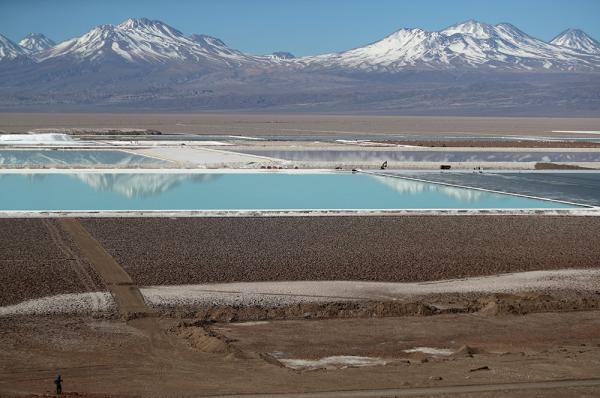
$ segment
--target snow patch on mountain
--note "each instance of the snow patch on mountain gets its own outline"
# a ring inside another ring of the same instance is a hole
[[[42,34],[38,33],[31,33],[21,40],[18,44],[22,48],[24,52],[30,54],[49,49],[49,48],[53,47],[56,43]]]
[[[569,29],[564,31],[552,40],[550,44],[569,48],[587,53],[600,55],[600,42],[594,39],[581,30],[577,29]]]
[[[494,27],[474,20],[468,20],[468,21],[451,26],[440,32],[446,36],[450,36],[454,34],[458,34],[471,36],[471,37],[484,40],[493,38],[496,34]]]
[[[11,60],[21,56],[25,56],[26,55],[23,49],[6,37],[0,34],[0,61],[5,60]]]
[[[278,51],[279,52],[275,52],[269,56],[276,59],[284,60],[287,59],[292,59],[296,58],[296,56],[290,52]]]

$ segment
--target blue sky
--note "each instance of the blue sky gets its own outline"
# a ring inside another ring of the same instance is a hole
[[[0,32],[15,41],[30,32],[40,32],[57,41],[81,35],[93,26],[105,23],[118,23],[130,17],[145,17],[162,20],[187,34],[204,33],[219,37],[232,47],[251,53],[264,54],[280,50],[302,55],[344,50],[373,42],[402,27],[419,27],[429,30],[438,30],[455,23],[473,18],[488,23],[510,22],[528,33],[548,41],[566,28],[577,26],[600,41],[600,0],[504,0],[500,1],[484,0],[218,0],[96,0],[0,0]]]

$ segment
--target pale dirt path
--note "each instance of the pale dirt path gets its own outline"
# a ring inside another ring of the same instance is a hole
[[[66,257],[72,259],[69,263],[81,282],[89,293],[91,299],[92,305],[91,312],[99,311],[105,307],[103,293],[101,293],[101,287],[97,285],[88,271],[88,267],[84,265],[78,255],[71,250],[68,244],[63,239],[55,223],[49,219],[43,219],[42,222],[48,231],[51,239],[56,246],[60,250],[64,253]]]
[[[126,318],[133,314],[149,314],[153,312],[146,304],[139,290],[130,277],[118,263],[114,259],[84,227],[75,219],[68,219],[64,218],[59,220],[59,223],[64,230],[69,233],[80,249],[82,253],[92,265],[96,271],[100,276],[113,296],[117,305],[120,314]]]
[[[150,343],[144,346],[147,357],[147,361],[151,362],[155,373],[155,383],[162,384],[166,383],[165,376],[174,367],[172,358],[177,358],[185,352],[165,330],[156,314],[145,302],[138,287],[127,273],[101,245],[80,223],[77,219],[67,219],[58,220],[63,229],[68,232],[79,247],[82,253],[92,265],[103,280],[111,293],[117,305],[118,310],[123,320],[146,335]],[[143,395],[154,395],[153,386],[149,385]]]
[[[213,396],[216,398],[372,398],[426,396],[491,392],[499,392],[504,393],[520,391],[558,389],[563,389],[577,387],[600,387],[600,379],[584,379],[582,380],[565,380],[538,382],[475,385],[413,388],[370,390],[336,391],[305,393],[265,394],[246,394]]]

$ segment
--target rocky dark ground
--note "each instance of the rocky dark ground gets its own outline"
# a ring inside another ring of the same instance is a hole
[[[76,246],[57,224],[54,220],[38,219],[0,219],[0,285],[3,289],[0,293],[0,306],[10,305],[30,299],[65,293],[73,293],[105,290],[103,284],[88,262],[81,257]]]
[[[102,218],[81,220],[83,224],[139,285],[167,285],[243,281],[321,280],[359,280],[405,282],[424,281],[525,271],[570,268],[596,268],[600,266],[600,245],[595,237],[600,236],[600,218],[566,216],[409,216],[359,217],[266,217],[244,218]],[[0,244],[2,248],[0,282],[3,287],[0,305],[10,305],[29,299],[58,294],[105,290],[104,285],[68,236],[54,220],[30,219],[1,219],[0,224]]]
[[[246,218],[110,218],[84,219],[82,223],[139,285],[185,284],[241,281],[324,280],[362,280],[404,282],[424,281],[525,271],[570,268],[595,268],[600,266],[600,246],[596,237],[600,236],[600,217],[544,216],[409,216],[359,217],[268,217]]]

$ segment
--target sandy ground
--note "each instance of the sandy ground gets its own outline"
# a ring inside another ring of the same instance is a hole
[[[571,338],[599,338],[600,319],[594,311],[580,314],[566,313],[554,327],[553,320],[558,320],[556,314],[546,313],[501,318],[479,314],[457,315],[437,315],[433,317],[382,318],[372,323],[369,333],[370,339],[361,338],[368,321],[357,319],[335,319],[309,322],[301,321],[244,322],[240,323],[216,324],[210,329],[228,336],[243,350],[274,353],[280,358],[294,358],[313,359],[341,355],[386,358],[399,358],[417,359],[422,356],[413,354],[423,353],[443,357],[458,353],[465,355],[461,350],[465,345],[471,347],[471,353],[481,352],[500,354],[508,352],[539,352],[561,344],[557,336],[569,334],[569,323],[576,320],[581,323],[572,331]],[[517,332],[514,336],[506,333],[504,328],[508,324]],[[306,345],[305,341],[315,341],[312,345]]]
[[[52,381],[58,371],[64,379],[64,391],[135,396],[178,397],[265,392],[278,393],[382,389],[391,388],[400,389],[473,385],[485,389],[485,384],[541,382],[551,380],[581,380],[582,386],[565,388],[542,383],[543,396],[566,396],[574,392],[598,394],[598,385],[585,387],[585,380],[597,377],[600,366],[600,318],[595,311],[563,314],[549,313],[518,316],[491,317],[474,314],[374,319],[293,321],[241,324],[216,324],[210,327],[210,335],[192,320],[185,322],[163,320],[159,322],[159,332],[149,329],[146,320],[119,321],[76,317],[31,318],[23,317],[3,321],[1,325],[0,344],[8,349],[0,350],[0,391],[1,395],[41,394],[52,389]],[[273,358],[313,361],[332,356],[380,358],[387,365],[323,370],[292,370],[279,366]],[[405,351],[416,348],[447,349],[457,353],[449,356]],[[501,389],[496,396],[531,396],[518,391],[511,393]],[[528,386],[509,385],[523,390]],[[378,397],[394,395],[380,392]]]
[[[99,113],[93,114],[75,113],[0,113],[0,130],[7,132],[26,132],[34,129],[47,128],[132,128],[153,129],[168,133],[186,133],[216,135],[241,135],[245,136],[266,135],[288,135],[323,136],[371,134],[375,135],[390,134],[421,134],[426,135],[449,134],[468,134],[496,136],[503,135],[586,136],[585,134],[565,133],[556,133],[552,131],[597,131],[600,121],[596,118],[496,118],[442,117],[418,117],[323,115],[247,114],[210,114],[206,113],[190,114],[133,114]]]
[[[349,217],[188,218],[84,219],[82,223],[139,285],[147,286],[248,281],[327,280],[352,280],[398,282],[413,282],[538,270],[600,267],[600,248],[592,237],[600,235],[600,217],[538,216],[415,216]]]

